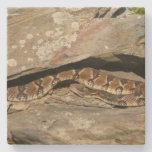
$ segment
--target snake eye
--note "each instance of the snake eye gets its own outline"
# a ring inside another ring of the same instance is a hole
[[[117,95],[121,95],[123,90],[124,89],[120,86],[121,87],[116,88],[116,90],[115,90]]]

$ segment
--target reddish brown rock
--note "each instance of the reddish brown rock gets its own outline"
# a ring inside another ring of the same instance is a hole
[[[144,133],[145,125],[144,109],[143,107],[124,109],[108,109],[78,106],[68,106],[63,104],[59,105],[52,105],[39,105],[30,107],[30,109],[22,112],[8,115],[8,142],[11,144],[144,144],[145,132]]]
[[[10,85],[14,83],[19,84],[23,81],[37,78],[49,73],[46,69],[55,68],[56,72],[75,67],[77,68],[89,66],[98,69],[103,69],[119,77],[140,81],[144,81],[144,49],[145,45],[144,32],[144,16],[134,14],[125,8],[47,8],[17,9],[8,9],[8,80],[43,70],[37,77],[37,73],[33,75],[26,76],[21,79],[12,80],[7,83]],[[35,101],[23,103],[9,103],[8,116],[8,143],[13,144],[144,144],[145,140],[145,107],[140,107],[121,109],[108,105],[94,98],[84,98],[71,91],[73,84],[62,84],[53,90],[53,94],[44,97]],[[64,67],[67,63],[74,63]],[[89,57],[95,57],[93,58],[85,59]]]
[[[95,17],[98,11],[109,12],[113,9],[95,8],[67,9],[63,8],[38,8],[32,9],[9,9],[8,22],[8,75],[10,79],[23,75],[36,72],[45,69],[58,67],[62,65],[74,62],[79,61],[88,57],[93,56],[98,56],[106,53],[119,51],[120,49],[125,51],[122,53],[127,53],[127,49],[134,47],[141,37],[144,37],[144,16],[140,16],[134,14],[117,18],[97,18]]]

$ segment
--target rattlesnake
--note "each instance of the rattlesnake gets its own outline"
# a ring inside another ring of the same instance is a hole
[[[73,80],[81,84],[83,84],[88,88],[96,91],[95,96],[95,97],[100,99],[105,102],[112,105],[127,107],[128,106],[144,106],[145,104],[145,86],[144,82],[130,80],[124,79],[108,74],[102,70],[98,70],[91,68],[87,67],[89,68],[66,70],[68,71],[60,72],[58,74],[54,75],[50,75],[30,82],[24,85],[9,87],[7,91],[8,91],[8,101],[17,102],[26,102],[34,100],[41,98],[46,95],[53,92],[53,88],[58,84],[66,80]]]

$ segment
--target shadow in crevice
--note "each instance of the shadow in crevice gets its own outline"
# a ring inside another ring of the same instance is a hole
[[[109,12],[111,8],[107,9],[103,14],[100,14],[100,9],[101,9],[103,8],[99,8],[99,11],[95,14],[94,18],[104,18],[105,15]]]
[[[101,69],[109,71],[120,71],[129,72],[133,72],[138,75],[144,78],[145,78],[145,58],[138,57],[136,56],[120,54],[121,55],[114,55],[121,60],[117,61],[113,61],[115,62],[103,60],[105,59],[91,57],[81,61],[65,65],[62,66],[54,69],[51,69],[24,76],[21,77],[13,80],[8,81],[8,87],[19,85],[22,85],[34,80],[41,78],[45,76],[51,75],[55,75],[60,72],[72,69],[80,69],[85,67],[89,67],[94,68],[98,70]]]
[[[113,15],[112,13],[110,18],[115,18],[120,15],[124,13],[126,10],[126,8],[125,7],[122,7],[118,8],[114,13],[113,11]],[[99,8],[99,11],[95,14],[94,18],[104,18],[107,14],[108,12],[109,14],[109,10],[110,12],[112,8],[110,8],[106,10],[105,11],[103,14],[100,14],[100,9],[101,9],[103,8]],[[102,12],[102,11],[101,10],[101,12]]]
[[[113,14],[111,18],[115,18],[120,15],[124,13],[126,10],[126,8],[124,7],[119,8],[114,14]]]

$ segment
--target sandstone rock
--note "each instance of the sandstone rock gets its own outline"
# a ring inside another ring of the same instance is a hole
[[[141,37],[144,37],[144,16],[135,15],[131,15],[126,17],[116,18],[95,18],[95,16],[100,9],[96,8],[66,9],[64,8],[45,8],[47,9],[40,8],[34,9],[30,9],[22,9],[8,10],[9,14],[8,21],[8,80],[13,79],[23,75],[33,73],[47,69],[58,67],[66,64],[71,63],[85,59],[91,56],[96,56],[111,52],[115,52],[119,50],[126,50],[135,46]],[[109,8],[105,9],[101,8],[100,11],[106,12]]]
[[[49,95],[36,101],[29,103],[29,107],[20,111],[19,106],[21,106],[21,108],[26,105],[19,103],[18,108],[14,112],[12,108],[8,115],[8,143],[11,144],[144,144],[145,140],[145,107],[138,107],[122,109],[107,105],[99,100],[92,98],[86,98],[73,93],[73,87],[78,86],[79,88],[79,84],[60,84],[54,91],[52,95]],[[109,72],[112,74],[117,76],[143,81],[145,80],[133,73],[123,72]]]
[[[120,77],[144,82],[145,75],[144,70],[145,63],[144,54],[145,41],[144,36],[144,16],[134,14],[126,8],[44,8],[17,9],[8,9],[8,81],[8,86],[31,80],[68,69],[74,68],[89,67],[106,70],[107,72]],[[89,98],[83,97],[83,91],[80,95],[76,92],[80,85],[73,82],[67,82],[59,85],[55,88],[53,94],[32,102],[26,103],[21,102],[10,105],[8,112],[8,143],[11,144],[144,144],[145,140],[145,107],[140,107],[128,108],[122,109],[108,105],[94,98]]]
[[[29,110],[8,115],[8,143],[13,144],[144,144],[144,121],[145,123],[144,112],[145,112],[143,107],[123,109],[110,109],[87,107],[69,106],[62,104],[58,104],[54,105],[53,104],[45,105],[46,104],[41,105],[31,106]]]

